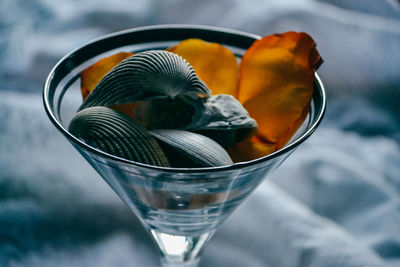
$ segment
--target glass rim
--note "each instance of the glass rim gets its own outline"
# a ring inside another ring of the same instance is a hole
[[[86,43],[68,53],[57,62],[48,75],[45,82],[42,93],[43,102],[45,110],[49,118],[56,127],[72,144],[112,161],[126,165],[132,166],[164,172],[184,173],[201,173],[237,170],[247,167],[254,166],[280,156],[293,150],[310,136],[316,129],[320,123],[325,113],[326,107],[326,95],[324,86],[319,76],[315,72],[314,89],[312,100],[319,99],[319,109],[315,111],[316,117],[306,131],[293,141],[282,148],[272,153],[262,157],[248,161],[238,162],[231,165],[212,167],[181,168],[156,166],[133,161],[109,154],[87,144],[70,133],[57,118],[50,103],[50,96],[52,85],[54,78],[61,68],[65,68],[67,61],[72,59],[84,51],[97,44],[120,36],[157,30],[166,31],[174,30],[177,31],[202,31],[217,34],[225,34],[253,39],[253,41],[263,38],[261,36],[240,31],[213,26],[177,24],[167,24],[163,25],[155,25],[135,28],[124,30],[101,36]],[[66,66],[72,70],[77,66]],[[123,46],[116,46],[115,49]],[[55,85],[53,92],[57,87]]]

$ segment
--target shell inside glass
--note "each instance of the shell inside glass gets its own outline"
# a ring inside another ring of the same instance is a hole
[[[248,162],[238,163],[230,166],[205,168],[163,168],[133,162],[112,156],[87,145],[67,132],[70,120],[75,114],[82,102],[80,87],[80,72],[100,59],[121,51],[135,52],[158,49],[165,49],[174,45],[187,38],[200,38],[208,41],[220,43],[230,49],[236,56],[238,61],[247,49],[258,36],[244,33],[204,27],[197,28],[183,27],[148,27],[118,33],[101,38],[74,51],[62,59],[49,75],[43,94],[46,111],[54,124],[142,221],[147,228],[172,235],[197,236],[214,230],[257,186],[269,172],[275,169],[293,152],[296,147],[312,134],[322,118],[325,108],[325,95],[323,87],[317,75],[314,84],[314,93],[309,114],[289,143],[282,149],[265,157]]]

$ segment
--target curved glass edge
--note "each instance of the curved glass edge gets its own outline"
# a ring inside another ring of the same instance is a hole
[[[50,101],[54,96],[56,84],[75,67],[86,60],[107,50],[137,43],[141,41],[151,41],[180,40],[194,36],[215,42],[241,47],[248,47],[256,40],[261,38],[261,36],[223,28],[207,26],[187,25],[156,25],[125,30],[100,37],[74,50],[59,60],[49,74],[45,82],[42,96],[46,113],[52,122],[58,129],[73,145],[83,149],[88,152],[107,159],[112,162],[146,169],[157,170],[163,172],[200,173],[235,170],[247,167],[254,166],[280,156],[291,151],[308,138],[316,129],[320,123],[325,113],[326,107],[326,96],[325,89],[321,80],[317,73],[315,73],[314,87],[314,91],[312,99],[314,103],[316,117],[311,119],[312,123],[308,130],[295,140],[278,151],[257,159],[249,161],[236,163],[228,166],[193,168],[178,168],[154,166],[128,160],[109,154],[88,145],[68,132],[58,120],[53,112],[53,105]],[[144,38],[135,38],[141,40],[127,40],[128,37],[137,34],[141,34]],[[122,38],[118,42],[113,39]],[[121,44],[118,46],[114,45],[117,43]],[[93,51],[88,54],[87,51]]]

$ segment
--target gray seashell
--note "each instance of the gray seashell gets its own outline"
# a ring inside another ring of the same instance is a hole
[[[258,126],[256,121],[251,117],[247,111],[237,99],[230,95],[222,94],[218,95],[215,95],[208,98],[201,113],[196,114],[191,124],[188,125],[184,128],[207,136],[211,138],[222,146],[226,147],[236,142],[239,142],[250,136],[256,132]]]
[[[156,99],[149,101],[145,101],[137,102],[134,111],[134,117],[143,125],[147,128],[152,129],[162,129],[166,128],[171,129],[179,129],[183,128],[192,123],[193,118],[195,114],[199,112],[204,111],[204,103],[199,103],[194,105],[190,105],[186,102],[180,98],[173,99],[167,98],[161,99]]]
[[[169,147],[173,149],[171,153],[173,157],[178,156],[177,164],[181,163],[182,166],[176,166],[181,167],[188,166],[186,161],[184,164],[178,161],[183,160],[176,154],[172,154],[175,152],[179,152],[195,164],[194,167],[210,167],[231,165],[233,163],[227,152],[217,143],[208,137],[195,133],[183,130],[166,129],[150,130],[150,134]],[[171,155],[169,158],[172,164],[173,160]],[[164,149],[168,156],[167,149]]]
[[[173,53],[161,50],[152,50],[138,53],[124,60],[114,68],[107,74],[103,78],[79,108],[79,110],[95,106],[107,106],[159,98],[180,98],[190,105],[195,105],[204,101],[211,93],[207,86],[200,80],[189,63],[181,57]]]
[[[257,122],[251,118],[247,111],[237,99],[230,95],[221,94],[219,95],[214,95],[207,99],[204,105],[204,110],[200,113],[196,113],[191,123],[184,128],[186,129],[215,130],[227,129],[252,128],[257,128]]]
[[[221,94],[209,97],[203,105],[187,107],[183,101],[178,100],[158,99],[144,102],[136,108],[135,117],[139,119],[146,127],[153,129],[180,129],[192,131],[208,136],[224,147],[228,146],[235,142],[242,140],[256,131],[257,127],[256,121],[252,119],[240,102],[230,95]]]
[[[211,96],[201,105],[187,107],[183,101],[178,99],[174,100],[166,99],[157,99],[150,101],[143,102],[136,108],[135,117],[140,119],[143,124],[147,127],[154,129],[166,128],[191,130],[195,131],[212,130],[226,130],[249,129],[256,129],[257,125],[256,121],[250,117],[248,113],[238,100],[230,95],[221,94]]]
[[[106,107],[91,107],[78,112],[73,118],[69,125],[69,132],[81,139],[88,144],[105,152],[119,157],[138,162],[152,165],[169,167],[169,163],[161,148],[155,139],[150,135],[146,129],[130,117],[122,113]]]

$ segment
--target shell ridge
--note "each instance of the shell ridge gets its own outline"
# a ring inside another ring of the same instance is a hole
[[[148,137],[147,131],[143,128],[136,122],[132,118],[128,117],[124,118],[123,116],[109,116],[109,119],[120,124],[116,125],[115,124],[116,132],[122,133],[122,136],[118,136],[118,140],[122,138],[127,139],[128,142],[132,142],[135,148],[140,151],[144,152],[143,154],[137,153],[134,151],[136,156],[141,160],[147,161],[151,161],[154,159],[151,156],[152,153],[147,152],[156,152],[155,146],[152,138],[147,141]],[[124,124],[125,121],[133,123],[138,125],[138,127],[134,127],[130,124]],[[128,128],[124,128],[125,125]]]
[[[152,50],[139,53],[125,59],[108,73],[102,79],[92,92],[81,105],[78,110],[79,111],[89,107],[98,106],[108,106],[150,99],[155,97],[168,96],[172,98],[183,96],[183,99],[189,103],[196,101],[200,94],[210,95],[211,93],[207,87],[202,82],[198,82],[194,70],[190,64],[180,56],[170,52],[159,50]],[[190,95],[190,98],[185,96]]]
[[[211,139],[207,137],[194,133],[182,130],[163,129],[149,131],[150,133],[163,143],[165,143],[179,151],[183,154],[200,164],[204,166],[216,166],[229,165],[233,163],[228,154],[221,146]]]
[[[155,139],[150,135],[146,129],[129,116],[106,107],[93,107],[81,111],[77,113],[71,122],[69,128],[70,132],[90,145],[98,148],[108,153],[125,158],[136,161],[149,164],[155,164],[163,166],[170,166],[162,150],[158,145]],[[85,124],[84,128],[80,127],[81,124]]]

